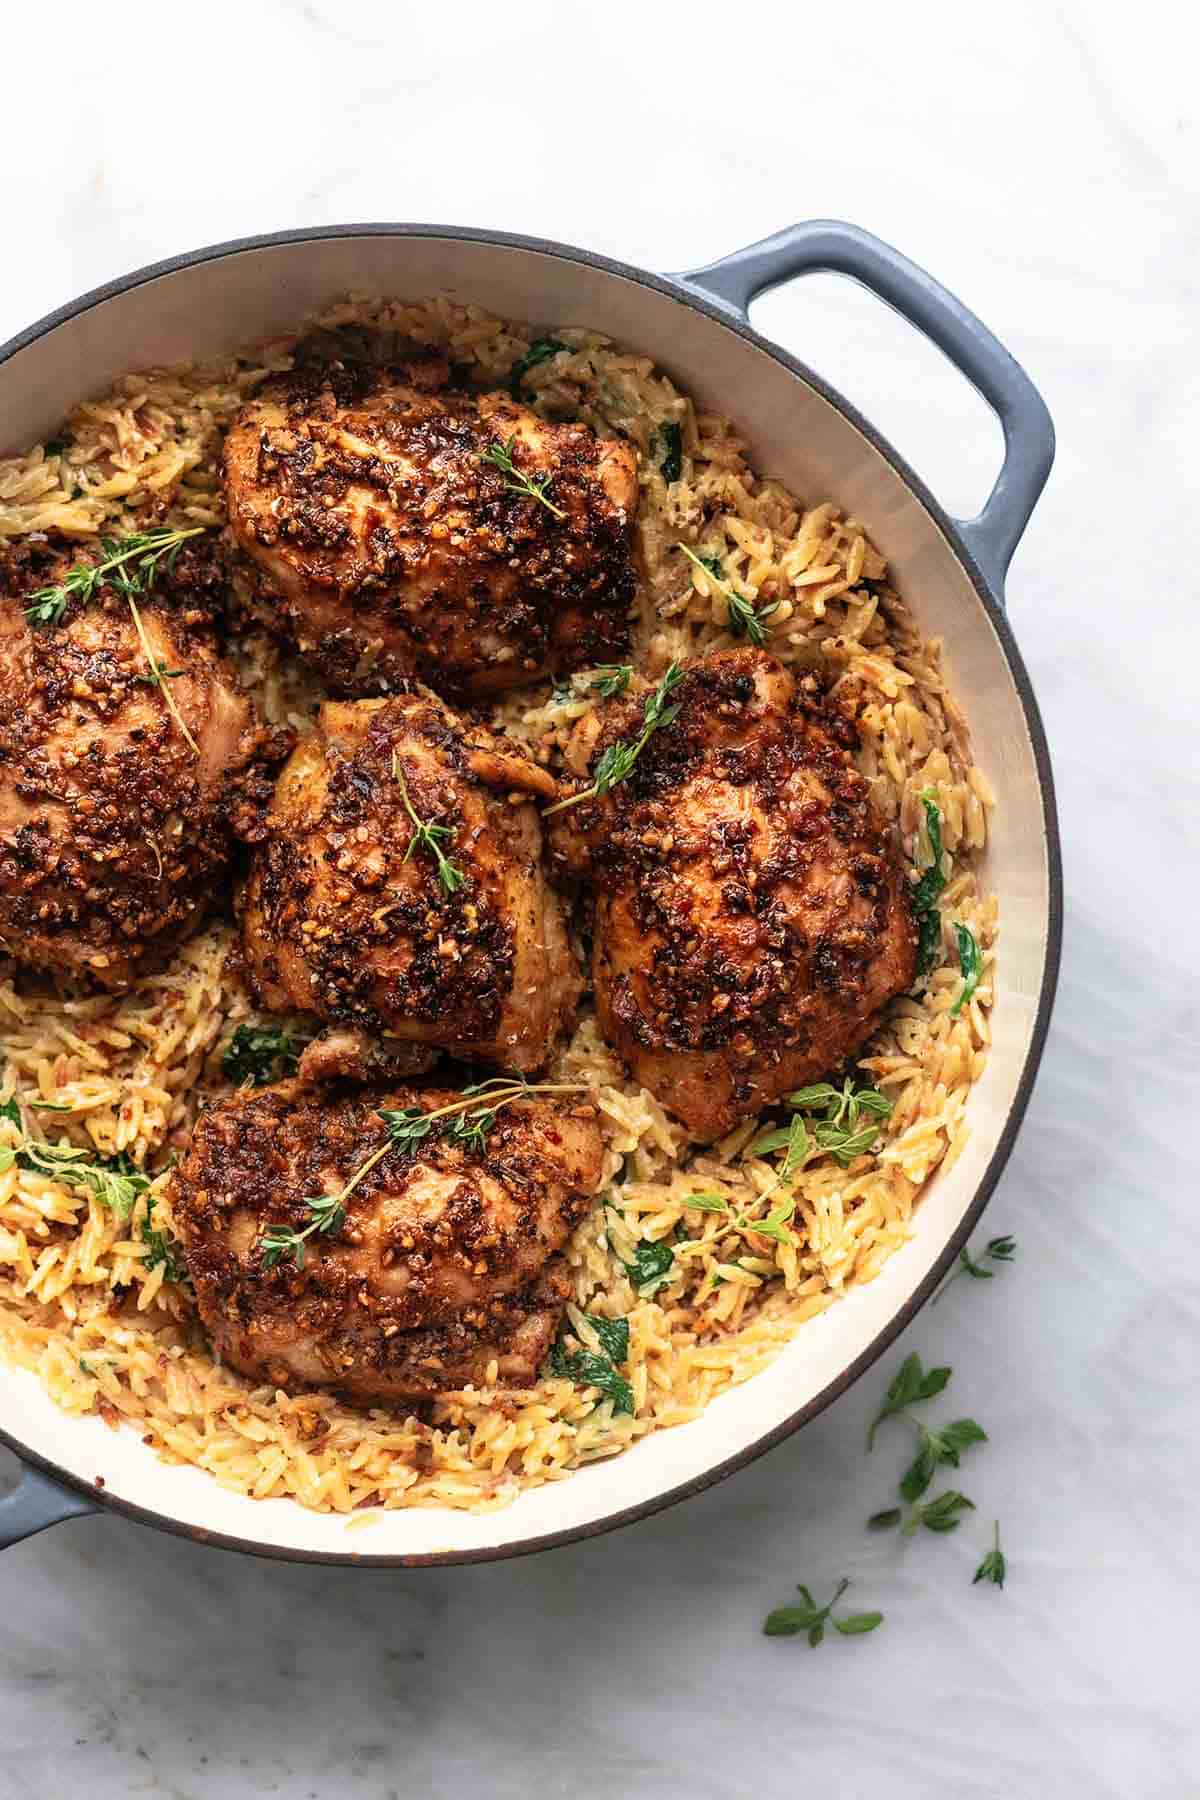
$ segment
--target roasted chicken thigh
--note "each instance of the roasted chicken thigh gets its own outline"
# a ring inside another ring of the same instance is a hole
[[[414,676],[443,693],[488,693],[616,656],[624,646],[635,581],[631,552],[638,486],[636,452],[625,442],[597,438],[585,424],[549,424],[505,393],[476,394],[449,387],[450,366],[438,353],[412,353],[387,367],[336,357],[301,363],[294,372],[267,385],[235,418],[225,442],[225,490],[232,537],[250,563],[249,604],[267,626],[292,643],[342,695],[388,692]]]
[[[592,1105],[569,1098],[528,1097],[497,1111],[482,1144],[455,1134],[445,1118],[414,1143],[389,1149],[354,1186],[328,1230],[314,1230],[310,1196],[338,1196],[389,1138],[384,1113],[415,1107],[431,1113],[462,1098],[452,1091],[411,1089],[313,1096],[287,1083],[239,1093],[202,1113],[174,1179],[173,1208],[202,1317],[220,1354],[243,1373],[283,1386],[327,1384],[363,1401],[385,1401],[483,1382],[493,1361],[503,1384],[529,1385],[551,1343],[568,1289],[559,1252],[589,1206],[602,1172],[602,1142]],[[282,1227],[307,1234],[300,1247],[275,1256],[269,1245]]]
[[[429,692],[395,698],[327,703],[282,772],[240,904],[246,960],[257,998],[270,1011],[312,1010],[334,1025],[431,1046],[524,1072],[540,1067],[578,999],[582,980],[569,946],[560,901],[544,876],[538,804],[555,795],[557,785],[517,745],[467,723]]]
[[[587,877],[595,896],[593,976],[600,1026],[634,1075],[699,1138],[713,1139],[791,1090],[827,1073],[865,1041],[886,1001],[909,986],[915,975],[916,935],[905,871],[850,754],[858,739],[853,722],[825,701],[813,676],[798,681],[768,654],[748,649],[709,655],[691,664],[671,697],[679,715],[652,735],[628,777],[603,798],[586,800],[555,815],[551,842],[562,864]],[[567,760],[584,782],[610,744],[637,740],[644,702],[631,694],[580,721]]]
[[[222,582],[209,538],[184,543],[177,559],[137,601],[141,632],[126,596],[107,584],[37,624],[26,615],[32,593],[57,584],[89,555],[34,539],[0,553],[0,950],[25,963],[68,975],[85,975],[110,988],[126,986],[141,961],[165,955],[207,911],[231,858],[231,826],[253,838],[278,764],[291,739],[262,728],[232,669],[219,655],[213,626]]]

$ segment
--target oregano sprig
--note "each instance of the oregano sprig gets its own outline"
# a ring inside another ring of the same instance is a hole
[[[1016,1257],[1017,1241],[1012,1235],[1004,1234],[989,1240],[980,1258],[972,1257],[969,1246],[964,1246],[959,1254],[958,1265],[947,1278],[934,1297],[933,1304],[937,1303],[958,1276],[965,1274],[976,1280],[989,1280],[993,1278],[995,1271],[984,1266],[983,1257],[1002,1264],[1010,1262]]]
[[[732,635],[746,637],[750,643],[758,647],[766,645],[768,635],[763,623],[779,610],[780,602],[776,601],[757,608],[736,590],[724,572],[722,563],[718,558],[702,556],[681,542],[677,545],[695,566],[701,570],[726,602],[729,628]]]

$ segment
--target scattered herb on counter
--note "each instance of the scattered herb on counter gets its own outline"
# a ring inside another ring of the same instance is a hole
[[[975,1420],[967,1418],[953,1421],[943,1427],[931,1429],[907,1412],[902,1416],[907,1417],[917,1430],[920,1445],[917,1456],[901,1479],[900,1491],[904,1499],[914,1504],[929,1487],[938,1466],[959,1467],[962,1452],[974,1444],[987,1441],[987,1434]]]
[[[515,466],[512,453],[518,441],[516,434],[504,445],[495,440],[482,455],[482,460],[497,468],[506,478],[504,484],[506,490],[527,496],[539,502],[553,515],[561,520],[566,518],[566,513],[551,502],[546,493],[554,476],[549,472],[537,478],[532,478]]]
[[[779,600],[757,608],[753,603],[738,593],[724,572],[723,565],[716,557],[703,557],[681,542],[677,546],[696,567],[700,568],[726,601],[730,633],[735,636],[745,636],[754,646],[763,647],[767,641],[767,633],[763,623],[779,610]]]
[[[805,1634],[810,1647],[816,1647],[823,1641],[827,1622],[841,1635],[851,1636],[866,1634],[876,1629],[883,1621],[883,1614],[877,1611],[835,1617],[832,1610],[850,1585],[848,1578],[842,1578],[831,1600],[826,1606],[818,1608],[809,1590],[802,1584],[797,1584],[802,1604],[778,1608],[769,1614],[763,1626],[764,1634],[770,1636],[793,1636]]]
[[[913,1405],[936,1396],[946,1387],[952,1372],[949,1367],[936,1367],[927,1371],[923,1369],[919,1355],[915,1351],[907,1357],[887,1390],[883,1404],[870,1428],[867,1441],[868,1452],[872,1449],[876,1432],[880,1424],[890,1417],[903,1412]]]
[[[597,762],[591,783],[581,791],[544,809],[547,816],[593,798],[600,798],[628,777],[654,732],[672,723],[680,709],[678,704],[668,705],[666,700],[683,679],[683,669],[673,661],[643,704],[643,730],[633,743],[620,740],[607,748]]]
[[[933,788],[925,788],[921,793],[932,860],[911,891],[911,898],[918,925],[918,980],[927,976],[933,966],[941,936],[941,917],[937,903],[947,882],[943,869],[943,848],[941,830],[941,815]]]
[[[461,870],[442,850],[442,843],[453,840],[454,833],[452,827],[438,823],[428,823],[419,817],[411,802],[398,751],[393,751],[392,771],[399,787],[404,807],[414,829],[403,859],[406,864],[418,849],[422,849],[435,859],[439,882],[447,896],[451,896],[462,886],[465,879]]]
[[[903,1536],[912,1536],[922,1527],[936,1533],[944,1534],[959,1528],[961,1512],[975,1510],[974,1503],[958,1490],[947,1490],[930,1501],[914,1506],[900,1528]],[[902,1517],[901,1509],[895,1508],[872,1515],[867,1522],[869,1529],[876,1530],[890,1529],[899,1524]]]
[[[237,1086],[250,1085],[257,1087],[270,1084],[277,1070],[284,1077],[295,1072],[301,1051],[310,1039],[284,1029],[246,1024],[237,1026],[222,1055],[221,1066],[226,1078]]]
[[[599,665],[593,678],[589,683],[589,687],[605,699],[620,696],[626,692],[633,673],[632,664],[625,663],[617,665]]]
[[[959,1266],[952,1271],[934,1297],[933,1304],[937,1303],[958,1276],[965,1274],[976,1280],[989,1280],[993,1278],[995,1271],[984,1266],[982,1259],[977,1260],[972,1257],[969,1246],[964,1246],[959,1255]],[[1002,1235],[989,1239],[982,1256],[1002,1264],[1014,1260],[1017,1248],[1017,1241],[1012,1235]]]
[[[510,389],[514,396],[518,396],[524,377],[528,371],[546,361],[559,352],[569,348],[563,342],[552,338],[542,338],[533,341],[523,356],[514,364],[510,373]]]
[[[681,426],[677,422],[667,421],[656,427],[651,440],[651,451],[665,482],[670,484],[680,479],[682,472],[683,439]]]
[[[952,1017],[960,1014],[964,1006],[970,1002],[977,988],[982,970],[982,952],[972,930],[966,925],[956,922],[954,927],[964,985],[950,1010]]]
[[[998,1521],[994,1521],[994,1533],[993,1548],[986,1553],[973,1576],[973,1585],[983,1581],[992,1583],[1003,1589],[1007,1571],[1006,1559],[1000,1547]]]

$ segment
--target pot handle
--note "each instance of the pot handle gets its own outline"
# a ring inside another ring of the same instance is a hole
[[[32,1467],[22,1464],[18,1484],[0,1499],[0,1550],[5,1549],[49,1527],[74,1517],[100,1510],[99,1506],[87,1496],[65,1488]]]
[[[765,291],[800,275],[817,271],[839,272],[860,282],[936,344],[993,409],[1003,426],[1005,458],[991,493],[977,517],[955,523],[998,598],[1002,598],[1006,570],[1052,467],[1055,445],[1054,426],[1043,399],[1023,369],[979,319],[927,273],[885,242],[858,227],[840,221],[820,220],[796,224],[706,266],[675,277],[729,307],[745,322],[751,301]]]

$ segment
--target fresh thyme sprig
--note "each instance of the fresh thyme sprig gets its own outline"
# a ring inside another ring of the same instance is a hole
[[[883,1404],[869,1430],[867,1442],[868,1452],[872,1449],[878,1427],[888,1418],[904,1411],[912,1405],[933,1397],[945,1388],[951,1376],[952,1370],[944,1365],[924,1371],[919,1355],[914,1352],[906,1359],[887,1390]]]
[[[386,1129],[385,1139],[361,1164],[337,1193],[308,1198],[304,1203],[310,1210],[310,1222],[302,1232],[283,1225],[268,1225],[262,1238],[264,1268],[270,1269],[290,1254],[298,1270],[305,1262],[304,1242],[315,1232],[330,1236],[339,1232],[345,1220],[347,1201],[366,1176],[394,1149],[409,1149],[429,1136],[441,1120],[455,1119],[450,1135],[470,1149],[483,1150],[498,1108],[529,1094],[586,1092],[586,1083],[531,1084],[519,1079],[496,1078],[466,1089],[459,1100],[428,1112],[417,1106],[400,1109],[382,1109],[380,1114]]]
[[[760,1157],[787,1145],[787,1154],[780,1179],[785,1179],[800,1170],[811,1155],[830,1154],[841,1168],[848,1168],[856,1157],[871,1150],[878,1138],[883,1122],[892,1112],[892,1101],[868,1083],[858,1087],[851,1076],[846,1076],[841,1089],[826,1081],[793,1091],[785,1097],[787,1105],[797,1112],[790,1125],[766,1132],[749,1145],[747,1154]],[[811,1123],[811,1136],[799,1114],[823,1111],[824,1116]]]
[[[56,625],[72,599],[90,600],[99,586],[109,583],[126,595],[147,592],[153,582],[162,561],[169,570],[183,541],[202,532],[203,527],[175,528],[163,526],[132,534],[120,539],[101,539],[102,560],[92,564],[78,564],[69,571],[60,583],[41,588],[30,595],[24,614],[34,625]]]
[[[512,452],[518,441],[515,433],[505,446],[498,441],[493,442],[482,455],[482,459],[501,471],[506,477],[504,484],[506,490],[524,494],[538,501],[552,514],[560,520],[566,518],[566,513],[550,501],[546,494],[553,476],[549,473],[535,479],[517,468],[513,460]]]
[[[684,672],[680,664],[672,662],[645,702],[643,710],[643,728],[638,738],[632,742],[621,740],[609,746],[597,762],[591,783],[581,791],[544,809],[547,816],[593,798],[601,798],[628,777],[653,734],[673,722],[680,710],[679,704],[667,705],[667,699],[682,680]]]
[[[764,1634],[771,1636],[795,1636],[804,1633],[810,1646],[815,1648],[823,1641],[827,1621],[841,1635],[863,1635],[876,1629],[883,1621],[883,1614],[878,1611],[835,1617],[831,1611],[851,1583],[842,1577],[830,1602],[819,1609],[810,1591],[802,1584],[797,1584],[802,1604],[775,1609],[768,1616],[763,1627]]]
[[[452,827],[437,823],[428,823],[419,817],[411,802],[398,750],[392,753],[392,770],[399,787],[404,807],[413,826],[413,831],[403,861],[408,862],[418,848],[425,850],[435,859],[439,881],[445,893],[450,897],[461,888],[465,879],[463,872],[442,850],[442,841],[452,841],[454,835]]]
[[[994,1524],[994,1533],[993,1548],[986,1553],[979,1565],[973,1578],[973,1585],[983,1581],[990,1582],[1003,1589],[1007,1571],[1006,1559],[1000,1547],[998,1520]]]
[[[959,1266],[952,1271],[934,1297],[933,1304],[937,1303],[958,1276],[965,1274],[976,1280],[987,1280],[993,1278],[995,1271],[984,1267],[982,1260],[972,1258],[969,1246],[964,1246],[959,1255]],[[1017,1240],[1010,1235],[1001,1235],[989,1240],[982,1255],[996,1262],[1007,1263],[1014,1259],[1017,1248]]]
[[[780,602],[776,601],[757,608],[737,591],[723,571],[720,559],[703,557],[681,542],[677,546],[708,579],[726,601],[730,631],[735,636],[744,636],[757,647],[765,646],[768,635],[763,623],[779,610]]]
[[[150,591],[161,564],[170,570],[184,541],[201,533],[204,527],[176,528],[163,526],[115,539],[101,539],[102,559],[94,564],[76,564],[59,583],[34,591],[24,611],[32,625],[58,625],[71,599],[90,600],[99,586],[109,583],[125,596],[147,664],[148,674],[140,678],[159,688],[176,724],[195,755],[200,751],[166,683],[184,672],[167,669],[156,660],[134,597]]]

